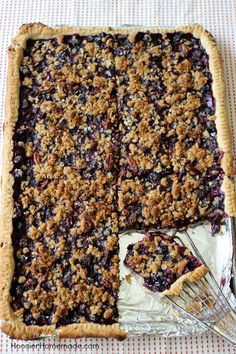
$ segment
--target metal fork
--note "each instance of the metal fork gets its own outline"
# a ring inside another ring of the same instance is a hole
[[[223,293],[211,271],[210,271],[200,280],[196,282],[191,282],[189,281],[185,282],[181,294],[178,296],[165,296],[170,302],[193,318],[200,322],[218,335],[222,337],[232,345],[236,345],[236,313]],[[187,231],[186,230],[185,235],[198,259],[206,266],[207,265],[198,250]],[[184,241],[175,235],[172,236],[179,241],[185,246]]]

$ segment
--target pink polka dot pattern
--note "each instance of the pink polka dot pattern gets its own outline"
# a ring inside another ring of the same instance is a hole
[[[4,102],[5,82],[7,63],[7,47],[10,43],[10,38],[14,35],[21,24],[40,21],[49,25],[57,25],[64,24],[84,26],[103,26],[109,25],[116,26],[127,24],[153,26],[169,26],[196,23],[200,23],[214,35],[223,55],[225,75],[227,87],[229,110],[229,115],[232,131],[236,137],[236,40],[235,36],[236,30],[236,1],[229,0],[147,0],[45,0],[0,0],[0,7],[0,93],[0,126],[4,119]],[[43,349],[43,344],[59,344],[57,338],[47,338],[43,340],[27,343],[32,344],[42,343],[41,349],[27,349],[20,346],[14,349],[11,344],[25,344],[21,341],[10,341],[4,334],[0,334],[0,353],[23,354],[69,353],[124,354],[142,353],[149,354],[157,353],[166,354],[229,354],[236,353],[236,350],[221,339],[211,334],[206,334],[202,336],[197,336],[167,339],[153,336],[145,336],[137,338],[130,338],[122,342],[114,340],[93,339],[69,340],[60,340],[61,348]],[[76,344],[81,344],[81,349],[65,349],[62,344]],[[236,153],[236,138],[235,142],[234,148]]]

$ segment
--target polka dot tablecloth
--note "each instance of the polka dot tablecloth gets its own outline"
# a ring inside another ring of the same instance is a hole
[[[24,23],[40,21],[49,25],[59,25],[63,24],[85,26],[104,26],[108,25],[117,26],[126,24],[154,26],[169,26],[196,23],[200,23],[215,36],[223,56],[228,98],[230,124],[235,137],[234,142],[234,149],[236,150],[236,25],[236,0],[122,0],[8,0],[0,0],[0,7],[0,110],[0,120],[1,126],[4,119],[4,98],[7,61],[7,47],[10,42],[10,38],[17,33],[18,27]],[[234,348],[213,334],[206,334],[202,336],[196,336],[166,339],[155,336],[146,336],[131,338],[121,342],[111,339],[101,339],[59,340],[52,338],[48,338],[43,340],[26,342],[13,340],[9,340],[4,334],[0,334],[0,353],[6,354],[71,353],[97,353],[108,354],[122,353],[137,354],[142,353],[149,354],[153,353],[170,354],[200,354],[211,353],[227,354],[236,353]]]

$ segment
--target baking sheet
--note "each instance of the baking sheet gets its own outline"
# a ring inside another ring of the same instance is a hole
[[[120,323],[130,337],[139,336],[146,334],[163,336],[167,337],[178,336],[185,336],[193,334],[201,334],[206,332],[206,327],[195,321],[183,312],[176,310],[174,306],[169,304],[165,299],[161,299],[159,295],[153,293],[142,285],[141,277],[134,275],[123,263],[128,245],[142,239],[145,234],[137,232],[121,233],[119,239],[120,251],[119,255],[120,259],[120,275],[121,283],[118,306],[120,317]],[[225,223],[221,228],[220,232],[212,236],[209,222],[187,228],[189,233],[204,259],[210,269],[233,307],[236,308],[236,300],[231,290],[230,285],[232,270],[232,264],[236,262],[233,256],[233,241],[235,237],[232,218],[228,218]],[[140,27],[135,24],[126,24],[121,26],[111,26],[119,31],[120,28],[126,28],[133,29],[138,31]],[[191,250],[191,246],[188,243],[184,234],[177,233]],[[142,26],[142,30],[151,30],[157,26]],[[127,282],[126,275],[131,275],[131,283]],[[173,28],[173,26],[161,26],[158,28]],[[78,28],[86,28],[86,26],[75,26]],[[53,336],[49,335],[41,338]],[[60,27],[64,25],[53,26]]]
[[[0,98],[0,121],[2,126],[3,119],[4,99],[7,55],[6,50],[12,36],[16,34],[21,24],[40,21],[49,25],[53,25],[61,23],[84,26],[97,26],[118,25],[130,22],[149,25],[178,25],[200,23],[216,37],[223,56],[225,75],[227,85],[228,99],[230,105],[229,118],[232,131],[236,138],[236,107],[235,103],[236,93],[236,68],[235,64],[236,58],[236,2],[231,0],[141,0],[91,0],[44,0],[42,5],[42,0],[1,0],[0,5],[1,28],[0,55],[0,89],[2,94]],[[160,336],[149,336],[133,337],[121,342],[115,339],[83,338],[75,340],[61,338],[60,342],[54,337],[32,342],[12,341],[4,334],[0,332],[0,353],[23,354],[59,353],[64,354],[78,353],[86,354],[90,353],[105,354],[117,353],[122,354],[135,354],[140,353],[151,354],[155,353],[168,354],[172,353],[185,354],[220,354],[224,353],[235,354],[235,349],[222,339],[211,333],[206,333],[201,336],[187,336],[176,338],[167,338]],[[79,344],[83,348],[71,349],[65,346]],[[29,347],[31,343],[38,344],[35,348]],[[17,343],[18,347],[12,347],[12,343]]]

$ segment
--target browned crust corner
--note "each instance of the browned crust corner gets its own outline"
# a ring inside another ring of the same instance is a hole
[[[55,326],[28,326],[17,320],[14,321],[10,322],[3,322],[1,326],[1,330],[11,338],[14,339],[31,340],[50,335],[56,335]]]
[[[84,28],[64,26],[55,28],[50,27],[39,22],[40,23],[31,23],[20,26],[19,32],[12,40],[13,45],[25,47],[27,39],[48,39],[61,36],[68,35],[78,34],[83,35],[87,35],[94,34],[102,32],[112,33],[113,31],[111,27],[92,27]]]
[[[161,296],[176,296],[180,295],[181,292],[184,285],[184,282],[188,281],[192,282],[196,282],[198,281],[208,273],[208,269],[206,266],[202,265],[198,267],[194,270],[195,271],[189,272],[183,275],[174,282],[169,289],[161,293]]]
[[[93,323],[83,323],[79,324],[73,324],[67,325],[63,327],[60,327],[58,332],[59,334],[59,338],[71,338],[92,337],[112,337],[121,340],[125,339],[127,337],[127,333],[121,328],[119,324],[106,325],[102,325]]]

